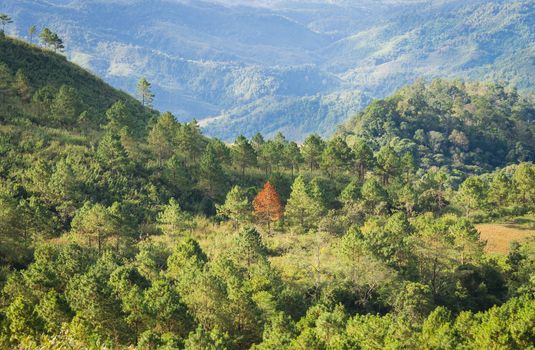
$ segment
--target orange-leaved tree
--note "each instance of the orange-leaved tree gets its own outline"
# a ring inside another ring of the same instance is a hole
[[[280,197],[273,185],[269,181],[265,183],[265,184],[263,189],[256,196],[253,201],[254,212],[257,218],[261,221],[267,223],[269,231],[271,222],[275,222],[281,219],[283,215],[283,207],[281,202]]]

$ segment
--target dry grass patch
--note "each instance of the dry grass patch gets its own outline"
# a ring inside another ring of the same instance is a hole
[[[486,251],[489,253],[500,254],[508,254],[511,242],[515,241],[520,242],[527,240],[530,237],[535,236],[535,226],[530,219],[526,219],[510,223],[496,224],[495,223],[489,224],[480,224],[476,226],[480,233],[481,239],[487,241]]]

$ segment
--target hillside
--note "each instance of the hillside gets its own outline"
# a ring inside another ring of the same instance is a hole
[[[463,83],[459,81],[436,80],[431,83],[419,82],[401,89],[391,96],[381,100],[375,100],[366,108],[339,127],[337,134],[344,136],[350,145],[360,139],[365,140],[375,149],[388,145],[399,151],[414,154],[420,165],[427,167],[436,166],[464,172],[482,172],[520,161],[535,161],[535,100],[533,94],[525,95],[499,84],[479,83]]]
[[[82,106],[79,106],[79,113],[87,110],[91,114],[98,114],[103,115],[108,108],[115,102],[120,100],[124,101],[130,113],[137,114],[143,113],[143,109],[140,103],[128,94],[112,87],[91,73],[77,65],[70,62],[63,56],[12,38],[2,38],[0,42],[0,64],[7,69],[3,74],[10,74],[13,79],[18,71],[24,74],[29,90],[25,93],[31,93],[41,90],[50,89],[57,92],[62,86],[68,86],[76,88],[76,93]]]
[[[250,137],[259,132],[271,137],[279,131],[287,133],[293,140],[302,141],[309,131],[328,136],[339,123],[355,113],[371,99],[384,97],[416,79],[457,78],[472,80],[504,80],[524,91],[533,91],[535,6],[530,0],[478,0],[467,2],[463,0],[403,1],[378,0],[354,1],[289,0],[244,2],[211,0],[201,1],[155,1],[149,9],[137,0],[87,1],[67,0],[4,0],[0,5],[0,11],[13,15],[15,22],[6,31],[24,38],[30,25],[49,26],[64,38],[69,58],[96,73],[114,86],[133,93],[137,79],[144,75],[154,84],[157,109],[171,111],[180,121],[201,120],[205,133],[231,141],[241,132]],[[324,108],[333,98],[337,99],[338,109]]]

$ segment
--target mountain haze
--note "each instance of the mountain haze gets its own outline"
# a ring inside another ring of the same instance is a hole
[[[0,6],[0,11],[11,14],[16,21],[7,32],[25,37],[29,25],[49,26],[65,39],[68,58],[101,76],[116,87],[134,93],[136,81],[143,75],[154,84],[156,96],[155,108],[173,111],[179,120],[199,119],[207,134],[232,141],[240,132],[250,136],[259,131],[270,137],[281,130],[292,139],[299,140],[312,131],[326,136],[340,123],[366,105],[373,98],[384,97],[403,85],[416,79],[441,77],[483,80],[506,80],[524,90],[534,90],[534,45],[535,5],[529,0],[462,1],[458,0],[430,1],[287,1],[236,1],[222,0],[200,1],[150,1],[124,0],[54,1],[4,0]]]

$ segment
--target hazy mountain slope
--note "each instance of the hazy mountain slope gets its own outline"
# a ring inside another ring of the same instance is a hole
[[[204,120],[206,133],[232,140],[238,133],[271,133],[281,130],[290,130],[293,138],[300,140],[305,135],[299,130],[316,131],[325,134],[333,130],[335,124],[351,115],[362,101],[351,98],[337,99],[345,105],[332,110],[319,104],[312,110],[309,101],[329,100],[331,95],[383,97],[417,78],[449,77],[508,80],[522,89],[533,90],[535,5],[529,0],[501,1],[422,0],[306,1],[276,0],[239,1],[229,0],[159,0],[150,2],[135,0],[33,0],[4,0],[0,5],[0,12],[10,13],[16,21],[7,32],[24,36],[29,25],[49,26],[65,38],[69,58],[100,75],[115,86],[134,93],[136,79],[145,75],[154,85],[157,109],[173,111],[182,120],[195,119]],[[289,109],[294,117],[287,117]]]
[[[408,14],[394,18],[383,26],[378,26],[339,41],[324,51],[328,56],[326,70],[339,72],[342,78],[358,88],[370,89],[374,95],[382,95],[419,77],[458,77],[476,79],[499,79],[512,81],[520,88],[533,90],[535,85],[533,53],[535,38],[535,6],[533,2],[521,1],[504,2],[500,1],[472,1],[467,4],[463,1],[446,1],[436,5],[432,3],[424,6],[414,14]],[[354,66],[351,57],[361,59],[360,64]]]
[[[333,132],[336,126],[344,121],[346,116],[355,114],[369,102],[369,97],[358,92],[345,91],[324,95],[306,96],[298,98],[292,97],[281,97],[267,96],[245,105],[224,112],[219,116],[201,123],[205,127],[208,135],[214,135],[229,140],[233,139],[238,132],[250,137],[258,132],[257,125],[263,125],[262,132],[266,137],[271,137],[280,131],[290,139],[301,140],[304,136],[318,131],[322,136],[326,136]]]

